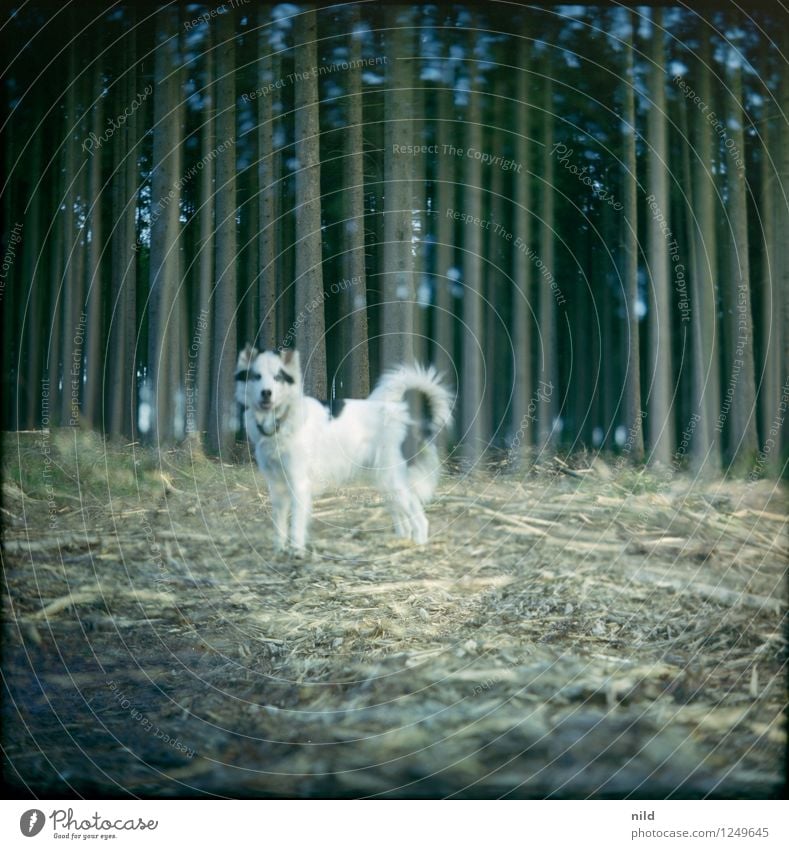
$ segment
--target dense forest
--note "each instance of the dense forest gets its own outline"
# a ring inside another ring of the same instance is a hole
[[[464,460],[521,456],[530,450],[615,452],[628,460],[761,476],[780,473],[787,453],[784,419],[789,401],[789,17],[780,4],[651,7],[487,4],[267,4],[232,0],[222,4],[21,4],[4,22],[2,234],[3,429],[78,427],[166,446],[190,437],[213,453],[228,451],[240,434],[232,377],[238,350],[247,341],[269,348],[297,346],[306,365],[306,389],[318,397],[363,397],[382,370],[401,360],[433,361],[457,389],[456,423],[450,446]]]

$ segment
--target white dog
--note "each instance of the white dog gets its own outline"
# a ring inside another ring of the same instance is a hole
[[[304,394],[298,351],[260,352],[248,345],[239,355],[236,376],[236,399],[245,409],[245,428],[269,487],[277,548],[282,550],[289,540],[296,553],[304,553],[313,497],[361,476],[372,480],[388,502],[397,534],[423,545],[428,539],[428,521],[422,507],[432,496],[438,482],[439,460],[433,438],[451,419],[452,396],[442,384],[433,368],[401,366],[385,374],[367,400],[346,400],[340,414],[333,418],[320,402]],[[409,413],[409,400],[422,399],[427,420],[419,427]]]

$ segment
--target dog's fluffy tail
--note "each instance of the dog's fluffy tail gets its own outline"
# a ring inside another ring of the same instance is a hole
[[[418,411],[412,408],[411,425],[403,445],[403,453],[407,460],[409,480],[412,488],[423,504],[430,500],[438,484],[440,469],[440,462],[435,441],[439,433],[451,423],[453,396],[442,383],[439,375],[433,367],[402,365],[385,373],[369,398],[392,403],[418,401]]]

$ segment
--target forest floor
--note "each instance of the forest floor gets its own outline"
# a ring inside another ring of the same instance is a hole
[[[429,511],[432,538],[424,548],[395,539],[385,510],[371,491],[355,489],[316,502],[312,557],[300,562],[273,555],[265,483],[240,451],[237,463],[223,465],[184,448],[158,458],[137,446],[109,446],[94,436],[70,432],[6,434],[3,464],[4,674],[3,737],[6,782],[33,795],[285,797],[769,797],[782,793],[786,761],[786,492],[770,481],[693,481],[685,475],[647,473],[583,458],[519,470],[503,466],[470,476],[447,474]]]

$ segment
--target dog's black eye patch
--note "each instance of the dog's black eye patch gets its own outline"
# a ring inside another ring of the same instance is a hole
[[[274,378],[279,382],[283,382],[291,385],[295,382],[293,377],[285,372],[282,368]]]
[[[238,371],[235,375],[235,381],[255,381],[260,379],[260,374],[249,369]]]

